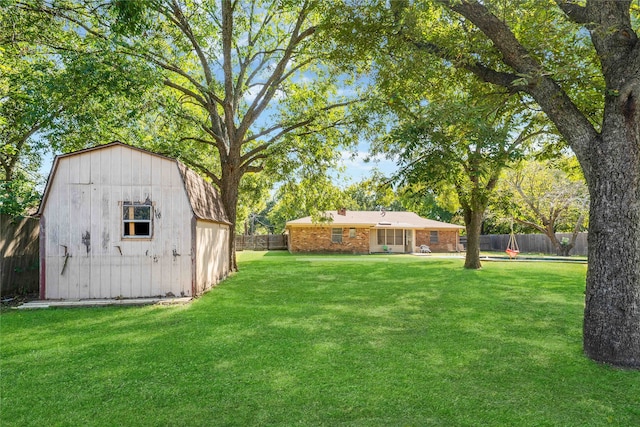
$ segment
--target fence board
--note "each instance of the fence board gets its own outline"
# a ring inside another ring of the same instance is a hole
[[[5,215],[0,215],[0,295],[37,293],[39,288],[39,221],[31,218],[21,218],[15,219]]]
[[[552,254],[556,254],[555,249],[546,235],[542,234],[516,234],[516,240],[521,252]],[[506,234],[500,235],[482,235],[480,238],[480,249],[483,251],[504,251],[507,247],[510,235]],[[578,233],[575,246],[571,251],[569,255],[587,255],[588,251],[587,238],[588,232]],[[560,240],[564,237],[571,239],[571,233],[556,233]]]
[[[267,250],[287,250],[287,236],[280,234],[271,234],[267,235],[236,235],[236,251],[249,250],[254,250],[258,251]]]

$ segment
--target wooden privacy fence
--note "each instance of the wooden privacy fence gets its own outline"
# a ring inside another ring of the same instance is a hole
[[[551,254],[556,254],[556,251],[548,237],[543,234],[517,234],[516,238],[520,251],[525,252]],[[482,235],[480,239],[480,249],[483,251],[504,251],[507,247],[509,240],[509,234],[503,234],[501,235]],[[575,244],[575,247],[571,250],[570,255],[587,255],[588,246],[587,245],[587,232],[583,232],[578,234]],[[564,237],[571,239],[572,233],[557,233],[556,235],[560,241]]]
[[[271,234],[267,235],[236,235],[236,251],[249,250],[254,250],[258,251],[265,250],[287,250],[287,236],[282,234]]]
[[[14,218],[0,214],[0,295],[17,294],[25,294],[38,292],[39,286],[39,220],[31,218]]]

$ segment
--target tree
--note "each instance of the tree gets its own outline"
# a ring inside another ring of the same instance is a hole
[[[578,158],[588,185],[591,200],[589,218],[589,252],[584,319],[584,351],[591,359],[619,366],[640,368],[640,252],[640,107],[640,45],[637,34],[638,9],[631,0],[605,0],[526,2],[455,0],[418,1],[400,14],[402,29],[397,33],[419,53],[443,59],[447,64],[468,71],[480,80],[536,103],[554,125]],[[436,13],[442,19],[434,21]]]
[[[398,196],[386,178],[378,173],[374,173],[372,177],[351,185],[344,190],[345,196],[351,201],[344,206],[348,209],[355,210],[373,211],[383,208],[387,210],[398,211],[403,210],[404,208]]]
[[[432,100],[427,107],[392,132],[385,148],[388,153],[398,157],[400,169],[397,177],[410,184],[422,184],[441,192],[453,188],[462,209],[467,237],[465,268],[480,269],[480,235],[484,213],[490,201],[503,169],[523,155],[527,140],[539,132],[520,115],[510,113],[506,114],[485,98],[479,100],[455,90],[436,102]]]
[[[575,180],[570,179],[567,173],[550,162],[527,161],[520,167],[509,170],[506,174],[505,180],[511,192],[511,205],[508,209],[508,213],[519,223],[545,234],[549,239],[559,256],[568,256],[575,243],[578,233],[582,231],[588,211],[588,192],[585,182],[579,179]],[[566,240],[556,237],[557,232],[572,232],[572,237]]]
[[[180,108],[174,119],[185,123],[184,132],[174,150],[183,151],[181,159],[204,174],[220,189],[221,199],[233,229],[236,223],[240,183],[244,175],[272,168],[281,158],[285,163],[302,152],[314,152],[320,156],[331,156],[326,147],[339,144],[346,135],[334,130],[345,119],[341,111],[349,102],[336,93],[336,76],[328,65],[319,62],[330,43],[327,34],[331,28],[329,4],[314,1],[290,2],[257,0],[242,2],[228,0],[216,1],[147,0],[139,2],[88,2],[84,8],[55,4],[40,9],[65,16],[68,22],[79,25],[89,36],[112,41],[116,49],[124,55],[142,58],[163,74],[162,82],[172,93]],[[234,236],[231,232],[228,247],[232,270],[236,269]]]
[[[14,216],[24,215],[37,204],[38,196],[36,190],[37,172],[40,162],[39,154],[43,144],[32,137],[51,121],[52,114],[48,107],[46,87],[56,67],[50,60],[31,54],[23,41],[35,32],[48,27],[49,22],[32,19],[0,2],[0,212]]]
[[[0,77],[0,212],[14,216],[25,215],[37,205],[39,198],[36,188],[38,171],[40,164],[40,154],[44,147],[43,142],[34,138],[34,134],[42,129],[50,122],[51,115],[43,103],[43,81],[48,81],[52,68],[41,61],[25,66],[27,61],[19,61],[12,54],[16,46],[6,46],[2,55],[2,71]]]
[[[459,214],[460,207],[456,197],[453,191],[436,191],[423,183],[405,185],[398,189],[398,195],[404,209],[415,213],[421,216],[438,221],[463,224],[463,220]]]
[[[134,62],[115,65],[115,58],[96,44],[89,46],[95,51],[90,53],[79,51],[79,35],[67,33],[62,24],[50,16],[36,13],[24,4],[19,2],[11,5],[0,4],[0,103],[0,184],[2,188],[2,211],[23,214],[37,203],[36,178],[42,155],[52,146],[57,150],[67,151],[88,146],[120,134],[119,130],[132,124],[142,109],[140,105],[144,91],[141,82],[148,81],[148,70]]]
[[[278,189],[275,196],[275,203],[268,215],[268,219],[273,226],[275,231],[283,231],[287,221],[307,216],[311,216],[316,222],[330,222],[331,218],[325,216],[326,212],[334,211],[337,207],[348,206],[351,201],[345,194],[343,190],[334,185],[331,178],[324,174],[312,173],[308,176],[303,174],[296,180],[290,180],[282,184]]]

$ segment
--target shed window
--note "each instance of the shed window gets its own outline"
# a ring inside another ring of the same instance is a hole
[[[342,243],[342,228],[332,228],[331,241],[334,243]]]
[[[430,244],[437,244],[439,241],[439,235],[438,231],[430,231]]]
[[[150,238],[152,235],[152,206],[149,204],[138,204],[127,202],[123,203],[123,237],[131,237]]]
[[[356,229],[354,228],[350,228],[349,231],[349,237],[351,238],[355,238],[356,236]]]

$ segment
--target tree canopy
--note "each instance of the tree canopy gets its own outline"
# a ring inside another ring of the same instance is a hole
[[[125,63],[142,63],[151,70],[156,82],[165,87],[157,93],[155,111],[149,113],[159,118],[162,137],[149,139],[147,147],[179,158],[205,175],[219,188],[228,218],[235,226],[241,182],[245,175],[264,171],[285,176],[301,163],[308,168],[330,164],[338,158],[336,146],[348,143],[352,135],[339,129],[348,125],[344,111],[358,96],[338,91],[338,80],[341,86],[348,85],[348,76],[334,68],[331,62],[323,62],[331,48],[332,12],[329,4],[315,1],[291,2],[253,0],[248,2],[214,1],[147,0],[138,2],[60,1],[53,0],[41,2],[24,0],[19,3],[27,10],[61,19],[72,33],[102,46]],[[233,233],[228,243],[234,270],[236,268]]]

